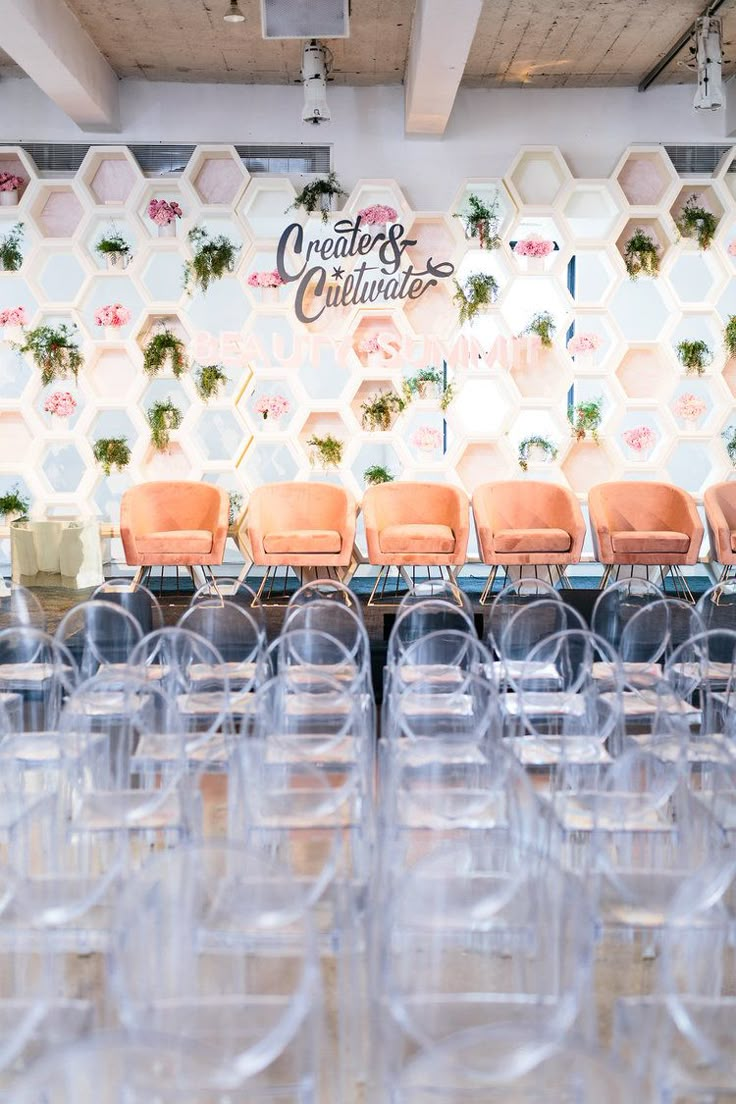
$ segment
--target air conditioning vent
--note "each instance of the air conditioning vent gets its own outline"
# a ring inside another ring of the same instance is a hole
[[[331,167],[331,147],[327,145],[318,146],[284,145],[234,145],[250,174],[327,174]],[[196,148],[194,144],[152,143],[148,144],[132,144],[128,146],[145,174],[150,177],[177,176],[182,173]],[[78,170],[90,146],[76,143],[23,143],[22,147],[32,158],[41,173],[64,176],[72,175]]]
[[[349,37],[350,0],[261,0],[262,35],[264,39],[277,39],[344,38]]]
[[[665,145],[665,149],[679,175],[713,175],[722,158],[732,147],[725,145]],[[729,168],[729,172],[736,171],[733,164]]]

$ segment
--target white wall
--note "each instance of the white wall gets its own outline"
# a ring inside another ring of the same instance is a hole
[[[640,94],[634,89],[534,90],[461,90],[444,139],[404,136],[403,86],[329,89],[332,124],[312,128],[300,122],[302,95],[300,87],[239,85],[198,85],[127,80],[121,82],[121,131],[109,134],[80,131],[29,79],[11,79],[0,82],[0,144],[16,141],[137,141],[320,143],[333,144],[335,168],[348,188],[360,177],[393,177],[402,184],[414,209],[446,209],[459,180],[467,176],[502,176],[521,145],[542,144],[560,146],[576,176],[608,176],[624,148],[633,142],[696,143],[726,142],[726,112],[697,112],[692,109],[693,85],[665,86]]]

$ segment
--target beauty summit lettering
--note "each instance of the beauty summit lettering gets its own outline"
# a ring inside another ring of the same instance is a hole
[[[407,248],[417,244],[416,240],[405,238],[403,225],[393,223],[385,233],[369,233],[361,230],[361,220],[359,215],[354,221],[343,219],[334,223],[334,235],[305,240],[304,228],[298,223],[289,224],[282,233],[277,250],[277,271],[286,283],[298,281],[295,299],[295,314],[302,323],[315,322],[328,308],[383,303],[406,299],[418,300],[427,290],[453,275],[454,265],[449,261],[435,262],[429,257],[424,270],[416,270],[411,262],[407,264],[404,256]],[[340,265],[340,261],[357,257],[364,258],[349,273]],[[310,313],[306,310],[306,302],[311,292]],[[328,283],[328,265],[330,261],[332,281]]]

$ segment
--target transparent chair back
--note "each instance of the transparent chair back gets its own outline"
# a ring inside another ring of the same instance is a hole
[[[69,650],[75,661],[82,680],[93,677],[101,668],[119,668],[128,664],[132,652],[143,636],[139,623],[128,611],[107,601],[96,600],[84,602],[72,608],[61,620],[54,637]]]
[[[78,673],[74,659],[64,646],[41,630],[26,626],[0,630],[0,700],[4,694],[20,695],[22,702],[21,722],[16,733],[55,733],[58,726],[60,712],[65,699],[78,683]]]
[[[324,633],[342,643],[349,653],[351,663],[362,676],[367,691],[371,689],[370,645],[368,636],[362,617],[356,613],[354,609],[339,602],[321,599],[314,599],[307,603],[287,609],[284,619],[282,633],[297,631],[309,632],[316,631]]]
[[[429,578],[424,580],[415,580],[410,590],[403,596],[399,605],[400,610],[424,601],[428,599],[441,599],[461,607],[472,619],[473,615],[473,607],[471,599],[459,586],[446,579]]]
[[[596,634],[604,639],[615,649],[619,649],[621,636],[628,620],[643,607],[649,603],[665,597],[660,588],[646,579],[633,576],[612,584],[602,591],[595,603],[591,619],[591,628]]]
[[[10,627],[21,626],[31,627],[45,632],[47,628],[47,618],[41,603],[31,590],[18,585],[13,584],[8,594],[0,595],[0,630]]]
[[[328,579],[315,579],[301,586],[291,597],[288,603],[287,612],[316,600],[334,602],[343,605],[354,612],[363,621],[363,611],[359,598],[344,584],[336,580]]]
[[[706,591],[699,599],[696,607],[703,624],[703,631],[718,629],[731,629],[736,623],[736,580],[728,579],[718,583]]]
[[[221,673],[227,677],[234,698],[249,693],[254,685],[265,642],[259,623],[247,607],[225,600],[212,598],[200,600],[186,611],[179,620],[178,627],[195,633],[211,644],[223,658],[224,664]],[[236,702],[232,707],[237,711],[238,707]]]
[[[694,636],[674,650],[665,664],[664,676],[676,695],[695,715],[693,722],[699,718],[700,734],[733,736],[736,731],[736,688],[734,664],[736,660],[736,630],[714,629]]]
[[[517,580],[507,584],[493,600],[490,606],[487,627],[488,647],[500,657],[500,641],[508,621],[521,609],[538,600],[563,601],[561,594],[550,584],[543,580],[529,577],[522,577]]]
[[[477,637],[473,616],[461,607],[445,599],[431,598],[410,604],[399,611],[391,630],[388,643],[386,665],[390,669],[397,662],[404,651],[412,644],[430,633],[451,630],[468,633]]]
[[[107,580],[94,591],[91,597],[94,600],[108,601],[123,608],[137,620],[144,635],[164,626],[164,619],[159,602],[148,588],[127,578],[113,578]]]

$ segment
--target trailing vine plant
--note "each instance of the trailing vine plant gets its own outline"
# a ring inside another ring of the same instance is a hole
[[[131,452],[125,436],[109,438],[100,438],[95,441],[93,448],[94,458],[101,466],[106,476],[110,476],[113,467],[121,471],[130,464]]]
[[[551,348],[553,344],[553,339],[556,329],[556,324],[552,316],[549,312],[543,311],[535,313],[529,323],[522,332],[522,335],[535,335],[539,337],[542,345],[547,348]]]
[[[432,367],[420,370],[412,376],[405,378],[402,383],[402,388],[406,402],[410,402],[414,399],[424,399],[433,397],[430,393],[430,389],[438,395],[440,408],[445,412],[455,396],[455,388],[453,383],[445,383],[442,373]]]
[[[499,248],[502,240],[498,231],[500,222],[498,193],[496,192],[488,205],[476,193],[471,193],[467,196],[466,209],[453,216],[462,220],[464,224],[467,237],[478,239],[480,247],[489,251]]]
[[[699,339],[690,341],[686,340],[680,341],[676,347],[677,355],[687,374],[702,376],[706,368],[712,361],[712,353],[707,343]]]
[[[457,280],[453,280],[456,290],[452,298],[458,308],[458,316],[460,324],[471,321],[482,311],[493,305],[499,289],[497,281],[491,274],[476,273],[470,275],[462,286]]]
[[[19,222],[15,224],[7,234],[0,239],[0,269],[7,271],[17,271],[23,263],[23,256],[20,247],[20,243],[23,236],[23,224]]]
[[[681,237],[689,238],[696,237],[701,250],[709,249],[718,226],[719,218],[698,203],[700,197],[696,194],[691,194],[681,210],[676,220],[676,226]]]
[[[598,445],[600,437],[598,432],[602,417],[602,398],[578,402],[568,408],[568,417],[571,424],[573,434],[577,441],[583,441],[589,433],[593,441]]]
[[[730,357],[736,356],[736,315],[730,315],[724,331],[724,345]]]
[[[203,402],[207,402],[212,398],[217,396],[220,391],[228,382],[228,378],[220,365],[213,364],[201,366],[197,369],[194,379],[196,391]]]
[[[21,516],[26,516],[30,508],[30,500],[22,494],[19,483],[15,483],[11,489],[4,494],[0,496],[0,516],[6,517],[10,515]]]
[[[170,433],[180,427],[183,419],[182,413],[170,398],[166,400],[155,402],[147,411],[146,417],[151,431],[151,441],[156,451],[166,451],[170,443]]]
[[[377,485],[394,481],[394,476],[388,468],[382,465],[376,464],[368,467],[364,470],[363,477],[367,485]]]
[[[303,209],[307,214],[311,215],[321,207],[321,217],[323,222],[328,222],[329,204],[322,205],[323,196],[328,198],[331,204],[332,197],[348,195],[341,186],[334,170],[326,177],[322,177],[308,183],[296,196],[293,203],[287,208],[287,212],[293,209]]]
[[[736,467],[736,425],[730,425],[720,434],[726,443],[726,447],[729,458],[733,466]]]
[[[658,247],[651,236],[639,226],[625,244],[624,253],[624,261],[629,277],[634,280],[643,275],[655,278],[659,273],[660,260]]]
[[[223,234],[211,237],[205,227],[195,226],[188,232],[188,238],[193,250],[193,258],[186,262],[184,272],[184,288],[191,295],[196,287],[205,293],[210,284],[234,272],[236,261],[240,248]]]
[[[22,353],[30,353],[36,365],[41,371],[41,378],[44,386],[51,384],[55,379],[66,378],[71,374],[76,379],[84,360],[75,339],[76,326],[68,326],[63,323],[57,326],[42,325],[26,332],[22,343],[12,346]]]
[[[330,434],[326,434],[323,438],[313,434],[307,441],[307,446],[313,451],[312,464],[318,459],[323,468],[336,467],[341,463],[343,452],[343,443]]]
[[[528,469],[529,459],[529,453],[532,448],[538,448],[542,450],[553,460],[557,458],[558,451],[554,444],[546,438],[538,435],[532,435],[522,440],[519,445],[518,452],[518,460],[519,466],[525,473]]]
[[[170,360],[173,375],[178,379],[183,375],[187,367],[184,345],[183,341],[167,328],[151,336],[144,348],[144,371],[150,376],[155,376],[164,368],[166,361]]]
[[[392,418],[403,411],[407,402],[400,396],[392,391],[381,391],[371,396],[361,404],[362,418],[362,425],[364,429],[375,431],[384,431],[390,429]]]

